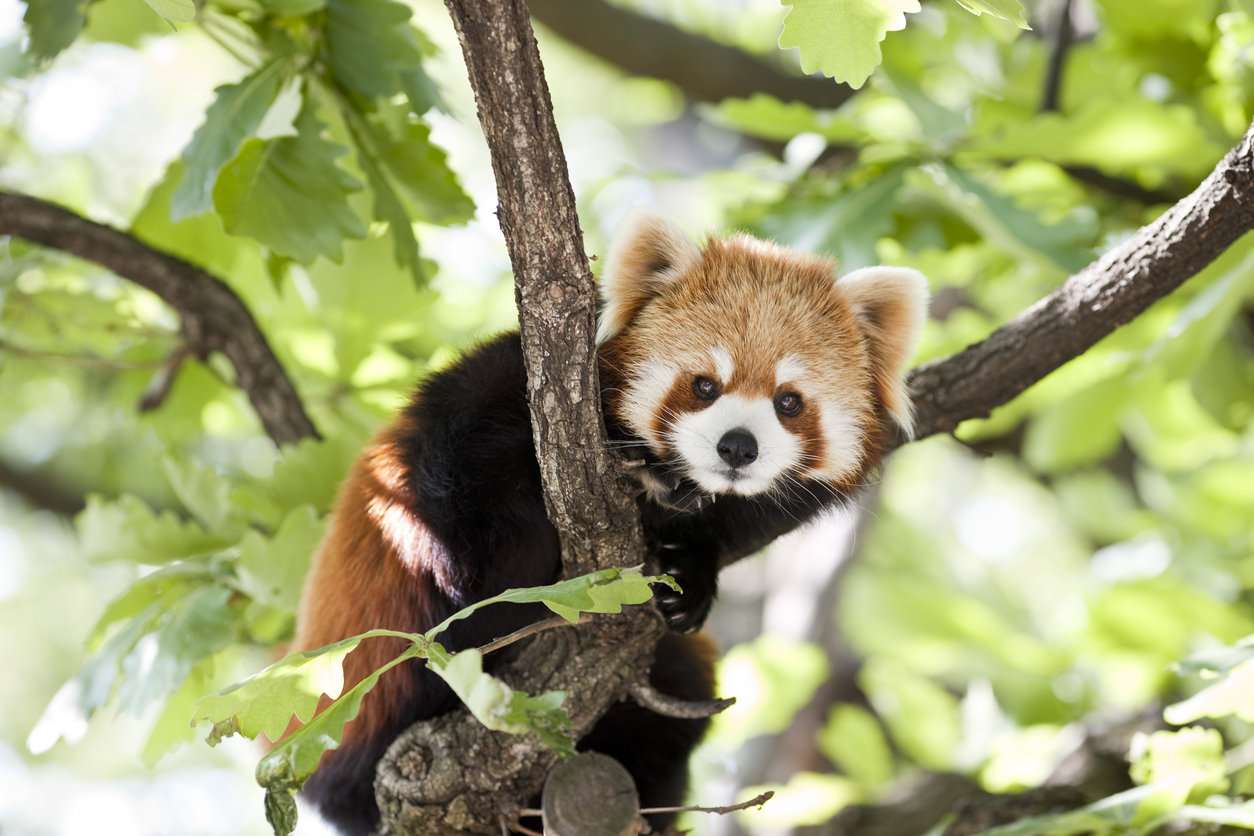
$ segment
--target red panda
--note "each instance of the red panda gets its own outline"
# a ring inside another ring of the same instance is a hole
[[[625,222],[607,257],[597,338],[603,401],[610,441],[642,461],[640,505],[647,543],[661,570],[675,576],[685,592],[661,591],[656,603],[673,630],[659,645],[649,679],[657,690],[686,700],[712,698],[712,646],[698,634],[717,592],[717,570],[853,495],[876,468],[893,433],[910,431],[910,406],[902,375],[925,315],[927,295],[924,277],[907,268],[871,267],[836,279],[833,262],[740,235],[711,239],[702,252],[677,225],[640,211]],[[304,589],[293,650],[310,650],[374,628],[422,632],[464,606],[507,589],[554,583],[560,572],[559,540],[545,513],[526,397],[526,379],[519,336],[513,332],[487,342],[424,381],[406,410],[364,451],[343,487]],[[457,698],[416,660],[389,671],[364,699],[358,719],[347,725],[340,748],[327,752],[303,791],[327,820],[351,836],[370,833],[379,820],[373,790],[376,764],[391,741],[410,724],[452,710]],[[677,806],[686,790],[688,756],[704,732],[707,721],[666,718],[624,701],[604,717],[579,746],[614,756],[634,775],[643,807]],[[451,651],[481,645],[545,616],[538,606],[500,605],[455,623],[442,640]],[[402,640],[372,639],[346,657],[344,687],[350,687],[401,650]]]

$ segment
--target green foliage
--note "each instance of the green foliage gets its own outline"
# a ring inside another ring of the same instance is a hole
[[[423,658],[428,668],[446,681],[475,717],[488,728],[516,734],[535,733],[544,744],[565,758],[575,754],[571,723],[562,705],[567,694],[555,691],[534,697],[516,691],[483,670],[481,650],[472,647],[452,655],[434,640],[451,624],[491,604],[541,602],[574,624],[582,612],[619,613],[623,604],[642,604],[651,597],[650,584],[662,583],[679,589],[669,576],[643,576],[638,569],[607,569],[545,587],[511,590],[468,606],[421,635],[376,629],[313,651],[292,653],[254,676],[196,702],[191,723],[213,723],[208,740],[211,746],[236,732],[251,739],[262,733],[277,744],[258,763],[257,780],[266,790],[267,817],[278,836],[290,833],[296,819],[291,797],[316,769],[323,753],[339,746],[345,724],[356,717],[362,699],[386,671],[409,659]],[[343,660],[361,641],[381,637],[405,638],[411,643],[400,654],[344,692]],[[283,736],[293,717],[300,722],[299,728]],[[323,695],[333,701],[314,716]]]
[[[23,18],[28,27],[30,41],[27,49],[30,56],[39,61],[48,61],[65,49],[78,37],[85,23],[82,0],[28,0],[26,13]]]
[[[172,22],[190,22],[195,18],[196,8],[193,0],[144,0],[153,10],[165,20]]]
[[[237,83],[220,87],[216,90],[217,98],[206,112],[204,123],[200,126],[183,152],[184,169],[182,179],[170,201],[169,216],[174,221],[212,209],[212,190],[222,168],[235,157],[244,141],[256,131],[278,92],[287,61],[278,58]]]
[[[222,218],[227,233],[251,236],[277,253],[307,264],[322,255],[338,262],[343,258],[341,243],[344,238],[363,238],[367,229],[348,204],[348,196],[362,187],[358,181],[335,165],[335,160],[347,150],[323,138],[324,124],[316,117],[314,103],[307,100],[295,122],[297,136],[265,140],[253,138],[244,143],[237,158],[225,167],[213,190],[214,206]]]

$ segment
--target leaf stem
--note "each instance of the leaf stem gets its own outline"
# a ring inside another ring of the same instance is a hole
[[[549,619],[526,626],[506,636],[498,638],[479,648],[480,652],[485,655],[531,635],[554,628],[565,626],[573,626],[571,622],[560,616],[556,616]],[[591,619],[587,613],[582,613],[577,623],[588,623]]]

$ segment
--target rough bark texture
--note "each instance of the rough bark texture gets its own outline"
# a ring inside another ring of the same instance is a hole
[[[547,773],[559,760],[533,737],[487,731],[468,712],[460,711],[411,727],[393,743],[381,763],[375,789],[384,821],[380,833],[389,836],[464,833],[500,834],[499,814],[509,813],[520,804],[535,801]],[[561,689],[571,694],[566,703],[577,737],[588,732],[604,710],[602,699],[588,699],[590,693],[620,694],[635,681],[640,646],[652,647],[665,629],[659,616],[649,608],[636,608],[623,616],[598,617],[589,626],[549,631],[524,647],[504,677],[512,687],[534,694]],[[634,633],[624,641],[624,628]]]
[[[290,381],[242,300],[223,282],[188,263],[150,247],[121,231],[96,223],[52,203],[24,195],[0,192],[0,232],[56,249],[100,265],[156,294],[180,314],[183,333],[189,348],[202,360],[215,350],[224,354],[235,367],[238,385],[247,393],[269,436],[279,445],[318,435]]]
[[[496,174],[499,202],[498,214],[513,264],[533,426],[549,516],[561,535],[566,576],[606,567],[639,564],[644,552],[633,493],[625,489],[605,447],[595,355],[595,289],[584,248],[573,196],[527,8],[520,0],[446,0],[461,42]],[[536,796],[556,758],[535,740],[486,731],[463,710],[412,728],[394,743],[379,766],[376,789],[383,820],[381,832],[391,834],[500,833],[500,817]],[[638,607],[622,616],[536,636],[499,675],[513,686],[532,693],[564,689],[569,695],[565,704],[579,737],[647,671],[663,625],[652,608]]]
[[[1072,277],[1060,288],[982,341],[950,357],[924,364],[910,375],[916,411],[916,438],[954,430],[963,420],[982,417],[1076,357],[1195,275],[1254,227],[1254,128],[1226,155],[1211,175],[1192,193],[1123,244]]]
[[[620,487],[613,463],[605,449],[595,352],[595,286],[585,251],[566,165],[526,4],[518,0],[446,0],[461,42],[496,177],[499,203],[498,214],[513,266],[523,345],[527,362],[533,429],[544,479],[548,514],[562,536],[565,566],[568,576],[638,560],[641,552],[634,497]]]
[[[790,74],[776,64],[749,55],[740,50],[679,29],[664,22],[635,13],[601,0],[531,0],[530,5],[533,16],[560,36],[630,73],[671,81],[696,99],[715,103],[730,97],[746,98],[758,93],[766,93],[784,101],[800,101],[817,108],[838,108],[855,93],[848,85],[821,77]]]

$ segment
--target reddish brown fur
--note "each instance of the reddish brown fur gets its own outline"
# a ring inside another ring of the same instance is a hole
[[[434,627],[432,597],[438,577],[430,565],[415,558],[430,556],[438,545],[417,519],[406,510],[415,500],[404,481],[398,439],[414,431],[403,416],[365,449],[342,486],[332,519],[306,582],[293,650],[312,650],[376,628],[415,632]],[[345,725],[343,746],[360,737],[372,737],[392,722],[400,707],[414,699],[414,678],[397,667],[386,673],[363,700],[358,720]],[[365,639],[344,662],[345,692],[398,654],[408,645],[400,638]],[[319,706],[320,712],[331,701],[324,696]]]
[[[829,260],[789,250],[742,235],[712,239],[687,272],[650,285],[655,293],[630,295],[614,313],[626,331],[615,332],[601,348],[603,368],[617,382],[606,406],[617,420],[646,437],[659,455],[672,454],[662,436],[671,416],[707,406],[689,391],[691,375],[715,376],[708,349],[715,344],[730,353],[735,372],[723,386],[723,393],[773,397],[787,388],[776,385],[776,363],[792,354],[807,366],[804,406],[799,415],[782,423],[804,439],[813,477],[851,485],[878,462],[883,407],[891,407],[884,378],[899,379],[903,352],[913,346],[913,332],[895,333],[909,317],[891,295],[859,282],[851,289],[834,279],[835,264]],[[629,388],[647,363],[658,358],[673,360],[684,373],[653,411],[654,420],[640,427],[641,408],[634,411]],[[827,456],[832,452],[820,426],[824,406],[815,393],[852,417],[862,448],[854,467],[832,468]],[[635,252],[635,260],[644,265],[650,260],[646,252]]]

